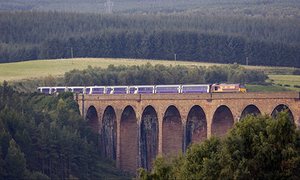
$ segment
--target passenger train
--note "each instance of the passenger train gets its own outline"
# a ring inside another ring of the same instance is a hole
[[[209,93],[232,92],[246,92],[245,86],[238,84],[191,84],[189,85],[149,85],[127,86],[80,86],[58,87],[37,87],[38,91],[45,94],[54,94],[62,92],[71,92],[81,94],[177,94],[200,93]]]

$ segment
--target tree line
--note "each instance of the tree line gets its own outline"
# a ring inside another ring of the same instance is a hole
[[[223,139],[214,137],[207,140],[200,144],[195,144],[190,147],[184,155],[173,158],[158,158],[155,162],[152,171],[148,172],[141,168],[139,178],[144,180],[149,179],[300,179],[300,171],[300,132],[289,118],[288,113],[281,113],[275,118],[264,116],[249,116],[236,124]]]
[[[257,65],[288,66],[300,67],[299,56],[300,39],[299,30],[299,19],[293,18],[280,19],[238,16],[209,16],[196,14],[150,15],[135,14],[131,15],[110,15],[46,12],[0,12],[1,35],[0,42],[0,62],[8,62],[35,59],[45,59],[79,57],[103,57],[161,59],[174,59],[174,53],[180,60],[203,61],[210,62],[233,63]]]
[[[299,6],[299,1],[295,0],[287,0],[283,1],[279,0],[253,0],[251,1],[245,0],[187,0],[125,0],[119,1],[115,0],[113,2],[112,13],[141,13],[145,14],[166,13],[181,13],[198,12],[202,14],[230,16],[239,14],[247,16],[280,17],[299,16],[298,8]],[[9,1],[0,2],[0,11],[55,11],[66,12],[95,13],[107,13],[107,7],[105,4],[106,0],[63,0],[59,1],[47,0],[40,1],[32,0],[26,0],[26,2],[21,2],[17,0],[13,0]]]
[[[97,136],[80,116],[77,103],[73,100],[73,95],[68,93],[62,94],[58,96],[46,96],[38,94],[21,94],[12,90],[12,88],[5,83],[0,88],[0,179],[92,179],[110,178],[115,179],[129,178],[123,175],[110,163],[100,156],[98,145]]]
[[[222,66],[200,67],[173,66],[155,65],[147,64],[139,66],[118,66],[110,65],[105,69],[97,67],[93,67],[89,66],[86,70],[75,70],[65,73],[64,78],[64,85],[73,86],[77,85],[80,86],[103,85],[142,85],[175,84],[182,84],[225,83],[265,83],[267,77],[262,71],[248,70],[238,65],[233,65],[221,67]],[[47,85],[47,82],[45,82],[47,86],[51,86],[55,85],[52,79],[50,77]]]

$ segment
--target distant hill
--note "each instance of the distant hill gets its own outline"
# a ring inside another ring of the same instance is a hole
[[[76,57],[100,57],[123,58],[160,59],[173,60],[176,56],[176,60],[196,61],[220,63],[234,63],[256,65],[285,66],[300,67],[300,18],[272,18],[237,16],[218,16],[194,14],[171,14],[143,15],[139,14],[127,15],[106,15],[71,13],[45,12],[0,12],[0,19],[0,62],[9,62],[39,59],[52,59]]]
[[[175,58],[179,60],[221,63],[234,63],[243,64],[300,67],[300,1],[296,0],[221,0],[111,0],[111,13],[107,11],[109,6],[105,0],[42,0],[12,0],[8,1],[0,0],[0,62],[10,62],[39,59],[50,59],[79,57],[163,59],[171,60]]]
[[[112,13],[163,13],[186,12],[198,12],[202,14],[225,14],[227,15],[240,14],[252,16],[294,16],[299,17],[300,13],[299,9],[300,3],[298,0],[221,0],[223,1],[217,0],[111,0],[112,4]],[[108,0],[8,0],[0,0],[0,11],[55,11],[70,12],[93,13],[107,13],[108,6],[105,4]]]

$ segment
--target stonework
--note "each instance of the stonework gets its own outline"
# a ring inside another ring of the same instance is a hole
[[[77,95],[76,97],[82,116],[87,117],[98,118],[98,125],[94,119],[91,124],[95,130],[101,134],[101,129],[103,129],[103,120],[107,114],[105,111],[107,107],[111,107],[114,114],[110,115],[116,120],[116,137],[116,165],[121,169],[135,173],[135,170],[143,164],[152,164],[148,162],[141,163],[142,155],[148,156],[147,161],[149,161],[149,157],[153,158],[152,155],[147,155],[146,149],[141,150],[140,140],[142,119],[143,113],[146,108],[150,106],[154,108],[154,113],[153,117],[157,118],[158,124],[158,128],[152,128],[158,135],[152,137],[158,137],[158,145],[153,146],[151,151],[163,156],[174,155],[182,152],[188,144],[186,140],[188,136],[187,133],[191,133],[187,127],[191,126],[200,127],[200,129],[195,129],[195,136],[189,137],[191,142],[198,142],[203,140],[203,135],[208,138],[213,135],[222,136],[234,123],[239,121],[241,117],[248,113],[258,113],[270,115],[276,108],[287,107],[290,111],[297,127],[300,127],[300,94],[296,92],[282,92],[280,93],[224,93],[202,94],[148,94],[142,95],[138,94],[114,95]],[[94,112],[96,110],[97,116],[91,116],[88,112]],[[195,107],[204,112],[193,112]],[[200,113],[202,117],[192,117]],[[191,119],[196,122],[190,123]],[[202,130],[204,126],[207,130]],[[156,146],[157,150],[152,150]],[[205,123],[199,122],[205,120]]]

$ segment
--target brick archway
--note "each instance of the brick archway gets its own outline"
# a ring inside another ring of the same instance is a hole
[[[98,113],[95,107],[96,106],[91,105],[88,109],[86,115],[86,117],[85,118],[88,124],[91,128],[94,133],[99,133],[99,129],[100,125],[99,122]]]
[[[186,126],[186,134],[185,136],[186,148],[192,143],[201,142],[207,139],[207,123],[206,116],[204,111],[200,106],[196,105],[190,109],[190,110],[188,114]]]
[[[171,156],[178,155],[178,153],[182,152],[183,146],[183,128],[180,114],[178,109],[173,105],[172,105],[167,108],[167,109],[164,114],[162,125],[163,126],[162,131],[163,136],[162,143],[162,148],[163,154],[167,156]]]
[[[257,115],[261,114],[261,112],[258,107],[252,104],[247,106],[246,106],[242,112],[241,114],[241,118],[239,119],[242,119],[246,117],[248,115]]]
[[[155,159],[158,153],[158,129],[159,131],[158,119],[156,110],[151,106],[147,106],[144,110],[142,114],[141,120],[140,135],[140,150],[141,158],[140,156],[141,167],[142,167],[149,170],[151,169],[153,160]]]
[[[121,116],[120,125],[120,168],[130,172],[135,172],[138,164],[137,162],[138,154],[138,130],[136,114],[134,110],[131,106],[127,106],[123,111]]]
[[[233,115],[231,111],[227,106],[223,105],[220,105],[216,110],[213,116],[211,130],[212,135],[217,136],[224,136],[233,125],[234,123],[234,119]]]
[[[116,160],[116,155],[117,129],[116,114],[114,108],[111,106],[107,106],[103,114],[102,121],[101,141],[103,155],[107,158],[112,160]]]
[[[287,112],[289,117],[292,122],[294,122],[294,118],[293,114],[288,106],[284,104],[280,104],[278,105],[274,108],[274,109],[271,114],[272,117],[276,118],[277,114],[280,112],[286,111]]]

